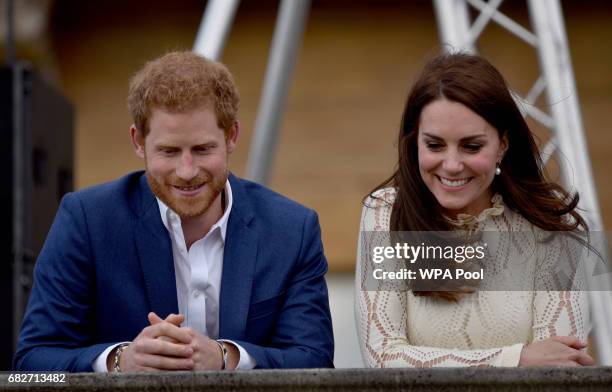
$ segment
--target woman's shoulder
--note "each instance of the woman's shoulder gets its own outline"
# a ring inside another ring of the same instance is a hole
[[[361,224],[360,227],[362,231],[388,231],[391,214],[396,195],[396,188],[388,187],[390,188],[381,188],[372,193],[364,200],[363,205]]]
[[[394,187],[387,187],[385,188],[380,188],[368,195],[364,202],[364,208],[390,208],[392,207],[396,197],[397,191]]]
[[[524,249],[536,248],[540,252],[557,254],[560,249],[581,249],[582,242],[576,238],[585,238],[587,233],[579,231],[553,231],[540,227],[532,222],[524,215],[514,209],[506,208],[504,215],[504,220],[508,225],[499,231],[508,231],[520,235],[522,245]]]

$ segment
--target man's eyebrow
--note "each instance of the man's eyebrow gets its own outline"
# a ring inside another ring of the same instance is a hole
[[[213,147],[217,145],[217,142],[215,141],[210,141],[208,142],[202,143],[194,146],[191,148],[202,148]]]

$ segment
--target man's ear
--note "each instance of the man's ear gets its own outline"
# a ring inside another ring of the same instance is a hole
[[[231,127],[227,132],[226,137],[227,151],[228,153],[232,153],[236,147],[239,135],[240,125],[238,121],[235,121],[233,125]]]
[[[130,128],[130,135],[133,147],[136,155],[142,159],[144,159],[145,155],[144,137],[143,137],[142,133],[138,130],[134,124]]]

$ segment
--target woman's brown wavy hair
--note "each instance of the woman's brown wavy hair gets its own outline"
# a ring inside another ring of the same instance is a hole
[[[543,166],[535,140],[512,96],[502,75],[484,57],[463,53],[439,54],[427,64],[409,93],[404,109],[398,142],[399,160],[394,174],[373,190],[369,196],[376,198],[373,193],[381,188],[392,187],[397,191],[390,220],[390,231],[446,231],[454,229],[443,216],[441,206],[422,180],[419,171],[417,140],[421,112],[426,105],[438,99],[445,99],[463,104],[483,118],[497,130],[500,140],[505,133],[508,141],[508,148],[500,165],[501,174],[495,177],[492,185],[493,191],[501,194],[507,207],[517,212],[534,225],[546,231],[563,231],[588,230],[587,224],[576,210],[579,198],[578,193],[570,194],[559,185],[546,180],[543,173]],[[431,296],[456,301],[459,297],[459,293],[442,291],[414,291],[415,295]]]

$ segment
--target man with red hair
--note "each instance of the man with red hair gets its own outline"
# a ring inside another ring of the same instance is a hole
[[[239,97],[230,72],[222,65],[189,52],[173,52],[146,64],[132,79],[127,102],[134,121],[129,132],[135,153],[144,160],[145,171],[132,173],[116,181],[65,195],[36,266],[34,285],[22,327],[14,363],[18,370],[116,371],[187,370],[253,368],[333,367],[333,336],[324,274],[327,270],[316,213],[263,187],[230,174],[227,163],[240,135],[237,114]]]

